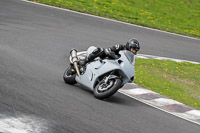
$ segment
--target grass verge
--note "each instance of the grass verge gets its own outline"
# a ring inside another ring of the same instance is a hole
[[[195,108],[200,109],[200,64],[182,63],[173,62],[173,61],[149,59],[136,59],[136,72],[136,76],[135,83],[139,85],[154,91],[167,97],[178,101]]]
[[[82,12],[84,12],[101,16],[118,20],[139,25],[150,27],[171,32],[200,38],[200,0],[133,0],[77,0],[29,0],[32,1],[43,3],[64,8],[66,8]]]

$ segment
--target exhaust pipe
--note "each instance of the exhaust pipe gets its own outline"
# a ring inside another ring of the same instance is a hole
[[[78,67],[78,63],[76,62],[78,62],[77,51],[76,49],[72,49],[70,52],[70,54],[72,58],[72,62],[76,71],[78,76],[80,76],[80,72]]]

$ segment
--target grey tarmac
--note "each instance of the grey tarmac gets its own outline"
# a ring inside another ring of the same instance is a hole
[[[75,48],[82,51],[93,45],[104,47],[112,46],[116,43],[125,43],[129,38],[134,37],[141,41],[142,47],[141,54],[147,54],[174,58],[194,61],[199,62],[199,57],[200,41],[151,30],[92,17],[75,13],[33,4],[18,0],[0,0],[0,125],[0,132],[25,132],[48,133],[85,132],[100,133],[104,132],[115,133],[128,133],[132,132],[137,133],[167,133],[171,132],[176,133],[196,133],[200,131],[200,126],[167,113],[156,109],[150,106],[119,93],[108,99],[103,101],[95,99],[92,94],[88,89],[80,87],[79,85],[71,86],[64,83],[62,77],[63,73],[68,65],[68,58],[70,49]]]

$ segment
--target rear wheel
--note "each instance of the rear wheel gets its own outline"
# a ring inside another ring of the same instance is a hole
[[[77,74],[72,74],[71,70],[71,66],[69,66],[64,73],[63,77],[63,81],[64,79],[65,83],[70,84],[72,85],[77,83],[75,79],[76,75]]]
[[[98,83],[94,89],[94,93],[93,91],[95,97],[99,99],[103,99],[107,98],[111,96],[115,93],[116,93],[119,88],[121,87],[121,83],[122,83],[121,79],[117,78],[112,78],[114,79],[109,79],[107,83],[105,83],[104,79],[100,82]]]

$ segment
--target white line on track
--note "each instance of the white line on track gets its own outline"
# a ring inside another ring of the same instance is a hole
[[[15,117],[11,117],[0,115],[0,133],[41,133],[45,131],[47,129],[46,124],[47,123],[46,121],[39,118],[38,118],[31,116],[23,116]]]
[[[185,118],[190,119],[196,121],[194,120],[199,120],[200,118],[200,116],[199,118],[195,112],[195,115],[192,111],[192,114],[189,110],[188,112],[182,113],[174,113],[177,115],[181,116]],[[194,111],[196,110],[191,110]],[[199,112],[198,111],[198,113],[199,113]]]
[[[138,88],[133,88],[135,89],[123,90],[124,91],[130,94],[135,95],[148,94],[149,93],[156,94],[158,94],[150,90],[146,89]]]
[[[148,59],[152,59],[165,60],[169,60],[177,62],[184,62],[196,64],[200,64],[199,62],[185,60],[179,59],[170,58],[166,57],[163,57],[151,55],[141,54],[139,54],[135,57],[139,58]]]
[[[200,110],[193,110],[186,112],[188,114],[197,116],[196,117],[196,119],[200,119]]]
[[[183,104],[174,100],[166,98],[157,98],[159,99],[154,99],[149,101],[155,104],[155,105],[160,107],[169,105],[176,104],[183,105]]]

